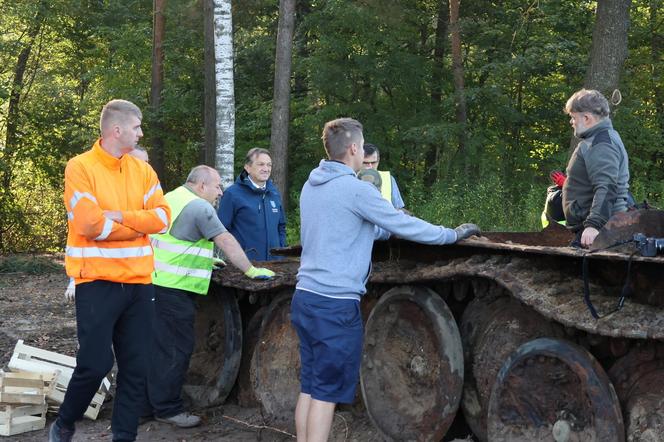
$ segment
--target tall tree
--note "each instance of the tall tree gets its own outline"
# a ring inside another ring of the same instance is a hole
[[[597,5],[596,16],[592,39],[592,45],[590,55],[590,62],[584,83],[585,88],[596,89],[608,96],[619,86],[620,77],[628,51],[629,8],[632,0],[600,0]]]
[[[215,166],[221,177],[222,185],[226,187],[230,186],[234,180],[235,121],[235,107],[233,61],[233,34],[231,4],[231,0],[213,0],[212,14],[213,18],[215,82],[214,94],[215,98]]]
[[[295,0],[280,0],[275,65],[274,90],[272,112],[271,138],[270,143],[273,159],[273,179],[281,194],[284,211],[288,206],[288,141],[290,114],[290,102],[291,82],[292,50],[295,16]]]
[[[152,60],[152,71],[150,101],[153,120],[152,149],[152,166],[159,177],[164,177],[164,143],[162,135],[163,127],[162,111],[161,107],[164,78],[164,56],[163,45],[165,33],[165,17],[164,13],[166,0],[153,0],[153,37]]]
[[[450,14],[450,31],[453,72],[455,96],[456,112],[456,119],[458,126],[458,152],[465,156],[466,171],[465,176],[468,176],[470,156],[466,149],[467,145],[466,140],[466,126],[467,116],[464,83],[464,72],[462,56],[462,50],[461,35],[459,23],[459,14],[460,0],[449,0]]]

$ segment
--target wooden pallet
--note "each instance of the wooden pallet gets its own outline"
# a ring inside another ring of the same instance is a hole
[[[66,390],[76,365],[76,359],[72,357],[26,345],[20,339],[15,346],[14,352],[8,365],[9,369],[16,372],[25,372],[47,374],[52,375],[54,379],[49,387],[46,397],[49,403],[61,404],[64,400]],[[110,381],[105,377],[84,415],[93,420],[97,417],[106,395],[110,388]]]
[[[0,404],[0,436],[10,436],[30,431],[39,430],[45,428],[47,406],[45,402],[40,405],[28,405]]]
[[[52,384],[53,376],[46,374],[22,373],[8,373],[0,370],[0,403],[11,404],[29,404],[40,405],[45,403],[45,397],[49,390],[47,384],[48,383]]]

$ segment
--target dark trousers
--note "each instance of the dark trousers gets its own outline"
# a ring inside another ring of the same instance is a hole
[[[148,380],[148,396],[152,413],[157,417],[166,418],[174,416],[184,411],[184,407],[181,392],[194,348],[195,341],[194,334],[194,326],[196,306],[195,301],[197,295],[187,291],[159,286],[155,286],[155,319],[153,325],[153,341]]]
[[[118,364],[117,385],[112,418],[113,441],[135,441],[141,404],[144,397],[154,311],[154,292],[152,284],[125,284],[99,280],[76,285],[76,310],[79,347],[76,367],[59,411],[59,424],[66,428],[73,428],[75,421],[81,419],[105,375],[113,368],[113,352]]]

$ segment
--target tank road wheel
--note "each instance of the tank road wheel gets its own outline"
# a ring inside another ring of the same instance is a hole
[[[387,440],[441,440],[452,423],[459,405],[463,383],[463,357],[459,332],[454,319],[446,304],[438,294],[426,288],[405,286],[392,288],[381,297],[372,311],[366,324],[364,350],[361,368],[361,392],[370,419]]]
[[[191,358],[189,370],[182,390],[195,406],[200,407],[219,404],[224,401],[234,385],[237,376],[241,358],[242,346],[242,325],[239,307],[233,290],[220,289],[211,284],[209,296],[198,296],[196,302],[195,339],[195,347]]]
[[[300,390],[299,373],[300,369],[299,340],[296,332],[290,323],[290,309],[292,293],[284,293],[273,300],[267,309],[261,325],[258,341],[254,350],[251,366],[251,377],[256,396],[266,413],[276,419],[291,422],[293,418],[296,405]]]
[[[470,302],[464,312],[461,323],[461,334],[463,343],[465,362],[465,374],[464,391],[461,405],[467,422],[475,435],[482,441],[487,441],[486,419],[490,396],[496,378],[507,357],[522,344],[539,337],[562,337],[564,332],[559,326],[548,321],[540,315],[509,297],[500,297],[494,299],[476,298]]]
[[[256,407],[260,405],[256,396],[250,373],[251,369],[251,364],[255,348],[257,344],[259,336],[260,328],[267,306],[262,306],[250,318],[243,332],[243,345],[241,361],[237,381],[237,394],[238,404],[243,407]]]
[[[605,442],[624,442],[625,436],[621,411],[616,393],[607,375],[592,355],[582,348],[561,339],[539,338],[523,345],[505,362],[498,375],[491,396],[488,413],[488,437],[491,442],[528,442],[532,441],[571,442],[600,441]]]
[[[628,441],[639,442],[649,442],[664,441],[664,345],[658,344],[636,348],[620,359],[609,369],[609,374],[614,384],[624,412],[626,428],[626,437]]]

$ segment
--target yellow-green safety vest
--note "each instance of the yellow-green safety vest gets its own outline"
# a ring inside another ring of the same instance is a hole
[[[169,234],[175,221],[186,205],[190,202],[200,198],[190,190],[182,185],[164,196],[171,209],[171,217],[172,221],[166,233],[151,235],[151,241],[154,252],[154,265],[155,269],[152,275],[153,284],[166,287],[184,290],[203,295],[207,295],[213,268],[213,253],[214,243],[206,239],[202,239],[195,242],[180,240]]]
[[[377,171],[381,177],[381,194],[387,201],[392,202],[392,184],[391,175],[389,171]]]

